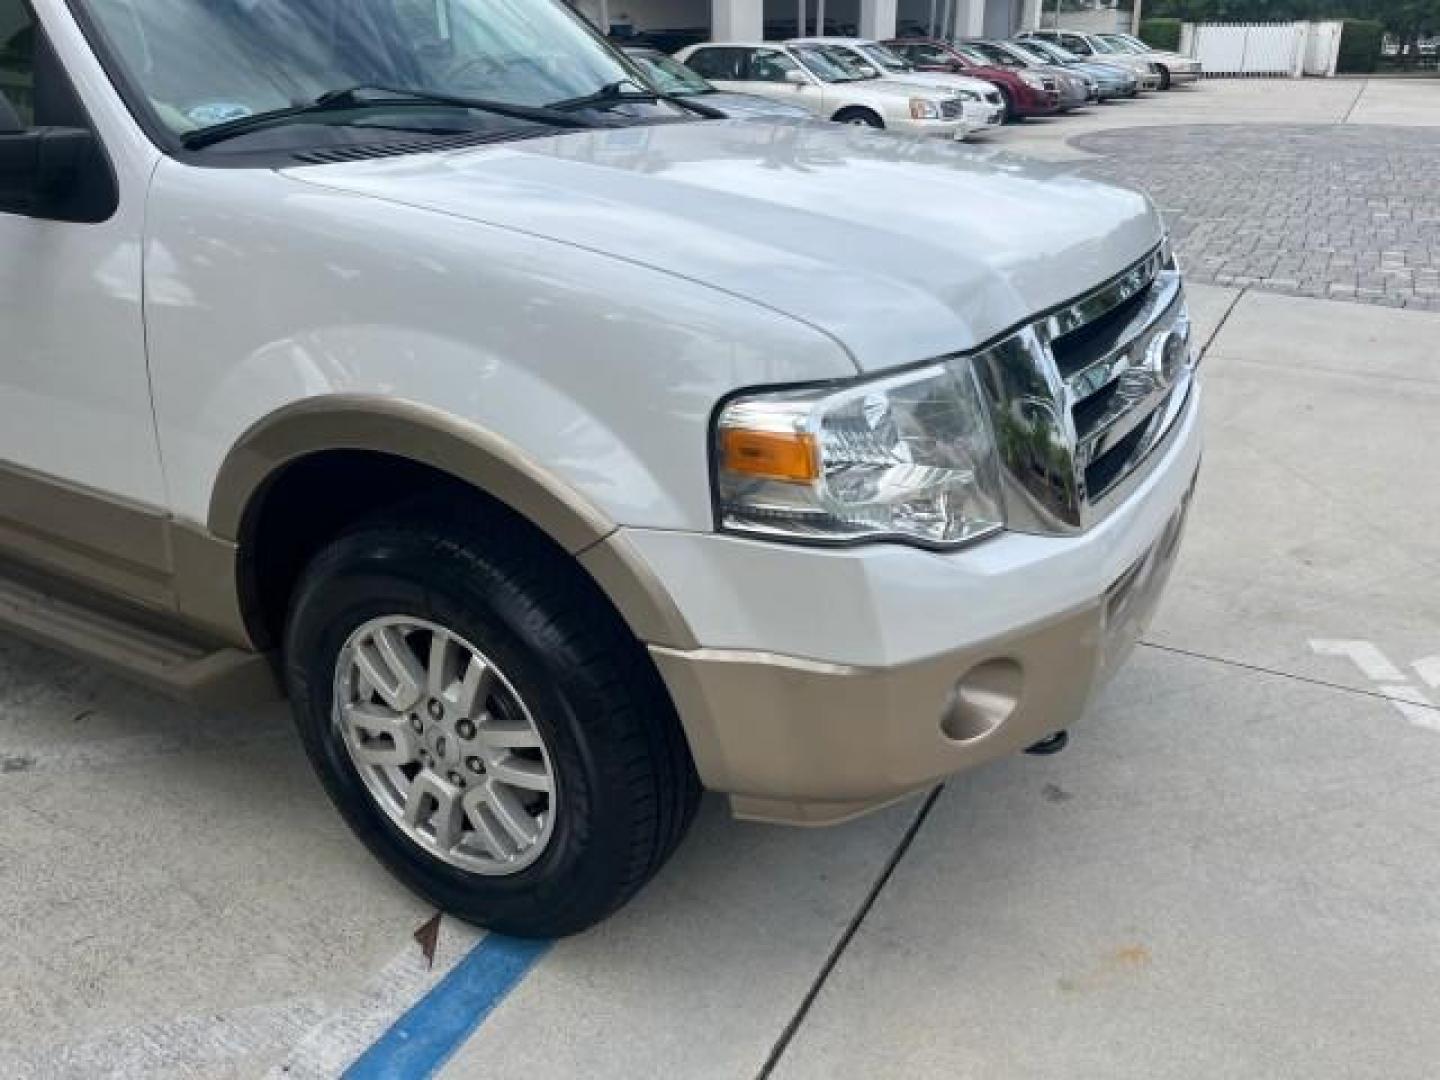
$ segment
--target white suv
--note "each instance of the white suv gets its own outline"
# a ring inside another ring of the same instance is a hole
[[[875,78],[875,71],[864,68],[846,51],[827,43],[712,43],[686,47],[675,56],[721,90],[756,94],[779,101],[799,104],[821,118],[843,123],[962,140],[969,132],[962,99],[952,91],[895,83]]]
[[[340,20],[309,0],[238,4],[202,0],[1,0],[0,87],[10,107],[0,130],[0,624],[90,657],[165,690],[229,708],[286,693],[313,766],[358,837],[403,880],[445,909],[503,932],[554,936],[591,925],[640,889],[682,839],[703,785],[749,819],[811,824],[842,821],[1026,746],[1052,750],[1144,626],[1171,567],[1200,457],[1200,397],[1182,288],[1156,211],[1142,195],[940,145],[829,125],[720,120],[635,85],[639,74],[560,3],[452,0],[438,13],[405,0],[353,0]]]

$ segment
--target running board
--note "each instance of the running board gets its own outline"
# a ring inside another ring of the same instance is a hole
[[[282,694],[267,656],[228,647],[208,648],[140,625],[133,621],[50,593],[14,578],[0,577],[0,627],[37,643],[89,661],[179,700],[214,708],[242,708],[281,698]]]

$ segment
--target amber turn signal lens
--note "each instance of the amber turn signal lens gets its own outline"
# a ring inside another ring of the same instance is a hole
[[[758,478],[791,482],[811,482],[820,478],[818,450],[814,437],[808,434],[769,432],[739,429],[728,429],[721,432],[722,467],[729,472]]]

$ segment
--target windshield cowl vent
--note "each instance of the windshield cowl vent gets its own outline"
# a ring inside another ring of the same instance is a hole
[[[501,138],[515,139],[521,135],[512,131],[501,137],[493,132],[471,131],[452,135],[388,140],[384,142],[334,146],[296,151],[293,156],[296,161],[306,164],[333,164],[463,148],[494,142]]]

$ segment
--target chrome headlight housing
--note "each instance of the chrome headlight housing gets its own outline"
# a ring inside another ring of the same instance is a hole
[[[908,372],[834,387],[745,394],[723,404],[714,422],[715,487],[719,525],[725,531],[769,538],[825,543],[894,540],[932,547],[954,547],[990,535],[1004,526],[999,457],[991,423],[969,358],[955,358]]]
[[[981,100],[981,95],[970,89],[961,88],[956,91],[956,96],[963,101],[970,102],[976,102]]]
[[[1019,71],[1019,78],[1032,88],[1041,90],[1045,89],[1045,80],[1042,75],[1029,71]]]

